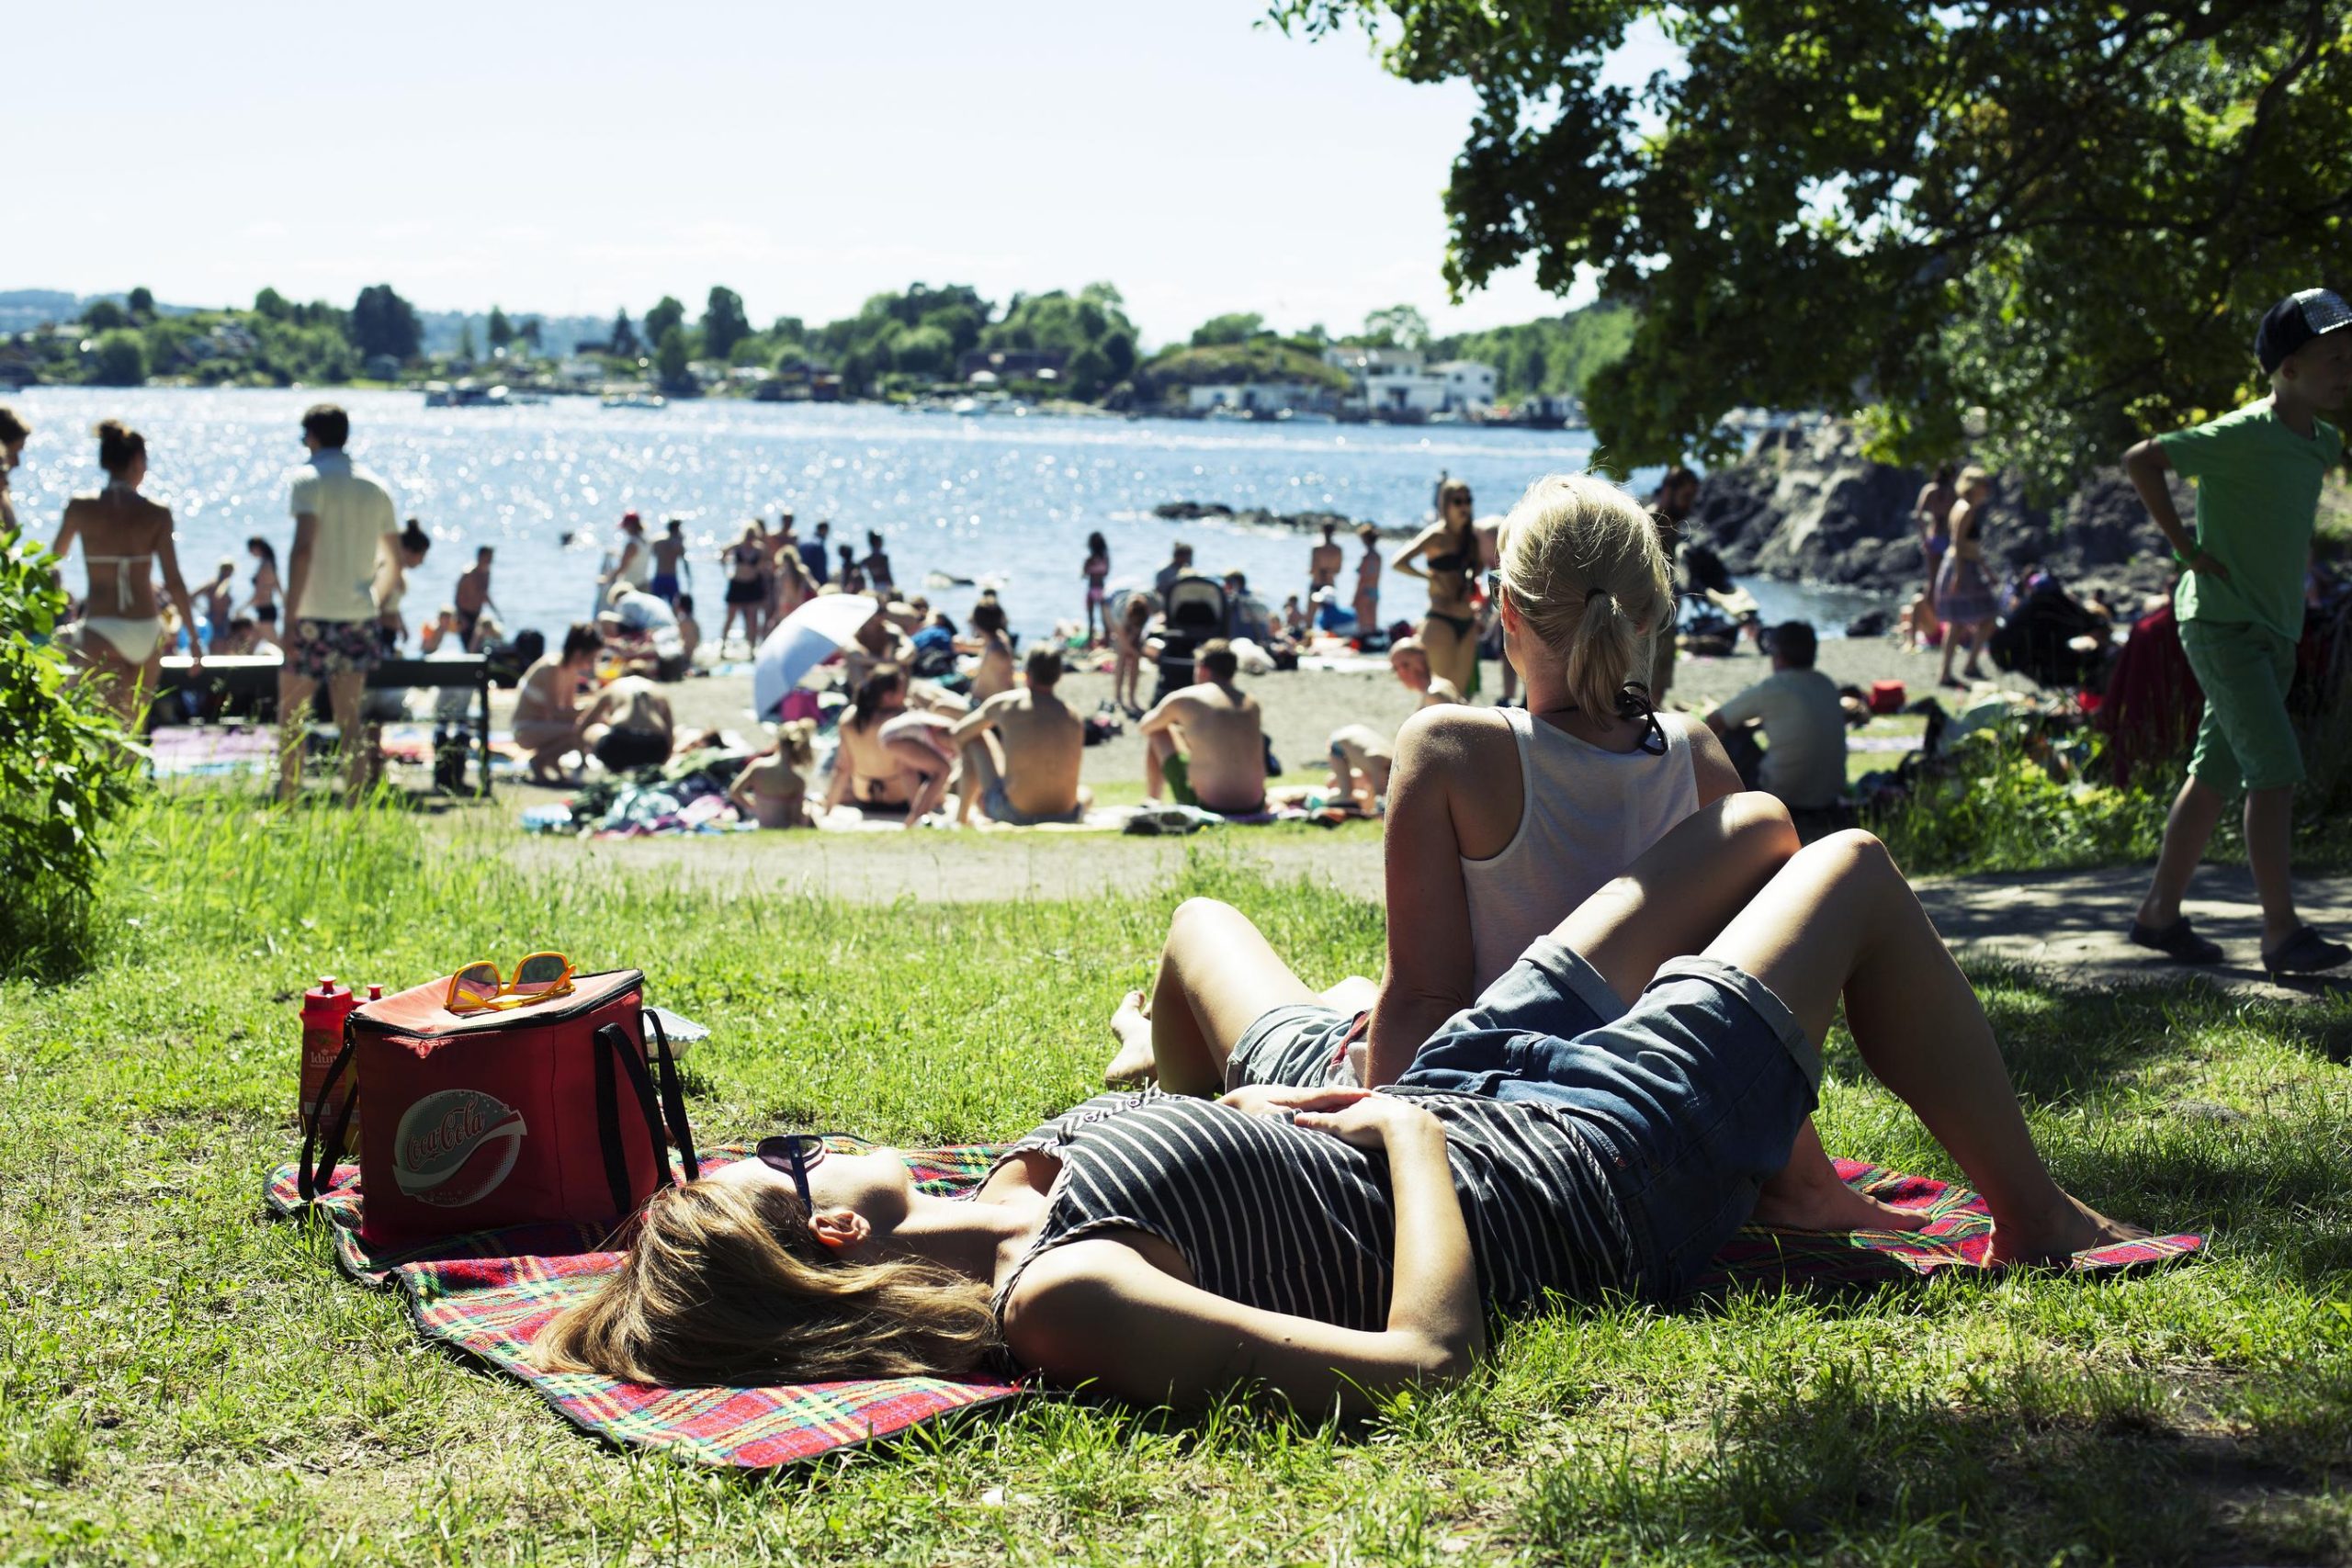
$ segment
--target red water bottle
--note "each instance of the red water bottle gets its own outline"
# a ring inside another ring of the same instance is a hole
[[[322,976],[317,987],[304,993],[301,1015],[301,1049],[300,1110],[306,1125],[320,1113],[322,1102],[339,1103],[355,1078],[349,1066],[332,1090],[327,1079],[343,1047],[345,1021],[356,1003],[353,992],[329,976]],[[321,1115],[322,1132],[332,1128],[332,1117]],[[355,1137],[359,1117],[355,1113],[350,1123]]]

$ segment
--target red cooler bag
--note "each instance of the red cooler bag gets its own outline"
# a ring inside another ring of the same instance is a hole
[[[658,1021],[643,1010],[641,972],[621,970],[574,976],[571,994],[533,1006],[456,1014],[445,1009],[448,976],[356,1007],[345,1022],[343,1057],[356,1062],[356,1088],[339,1106],[322,1102],[306,1125],[299,1187],[306,1200],[329,1188],[353,1111],[364,1100],[359,1160],[364,1197],[362,1235],[370,1246],[406,1247],[457,1234],[535,1223],[618,1224],[672,1177],[665,1145],[677,1145],[688,1179],[699,1174],[673,1060]],[[345,1064],[339,1059],[327,1082],[338,1081]]]

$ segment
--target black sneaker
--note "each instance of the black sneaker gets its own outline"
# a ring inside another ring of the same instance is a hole
[[[2265,950],[2260,956],[2267,977],[2276,984],[2283,976],[2313,974],[2334,969],[2352,961],[2352,947],[2324,940],[2311,927],[2303,924],[2277,950]]]
[[[2208,965],[2219,964],[2224,956],[2222,948],[2217,943],[2197,935],[2192,930],[2189,919],[2184,916],[2169,926],[2160,929],[2151,928],[2135,919],[2130,929],[2129,939],[2132,943],[2161,953],[2180,964]]]

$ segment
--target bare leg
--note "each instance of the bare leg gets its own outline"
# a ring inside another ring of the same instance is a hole
[[[1112,1023],[1122,1048],[1105,1070],[1106,1083],[1152,1077],[1170,1093],[1209,1095],[1221,1090],[1226,1059],[1252,1022],[1272,1007],[1317,1001],[1316,994],[1294,974],[1249,919],[1228,905],[1194,897],[1179,906],[1172,918],[1148,1010],[1139,993],[1128,993]]]
[[[2294,902],[2290,868],[2292,788],[2289,786],[2247,791],[2244,807],[2244,826],[2249,865],[2263,911],[2262,948],[2267,951],[2278,950],[2301,925]]]
[[[1882,845],[1864,832],[1837,833],[1799,852],[1706,950],[1756,977],[1789,1006],[1809,1038],[1818,1044],[1843,998],[1850,1029],[1874,1075],[1910,1107],[1960,1165],[1993,1213],[1996,1227],[1990,1256],[1996,1262],[2049,1258],[2146,1233],[2098,1214],[2060,1190],[2051,1179],[2030,1135],[1992,1032],[1974,993]]]
[[[1784,807],[1761,793],[1745,792],[1724,798],[1687,818],[1569,916],[1553,933],[1596,968],[1621,998],[1634,998],[1668,959],[1697,952],[1724,928],[1797,852],[1798,840]],[[1755,1214],[1760,1223],[1813,1230],[1916,1229],[1925,1218],[1869,1199],[1839,1179],[1809,1117],[1798,1132],[1788,1166],[1763,1185]]]
[[[886,749],[902,767],[917,774],[921,784],[907,807],[906,827],[911,830],[943,802],[947,793],[952,764],[927,743],[909,737],[892,739],[885,743]]]
[[[2140,923],[2156,931],[2170,927],[2180,918],[2180,905],[2221,815],[2225,801],[2220,793],[2191,776],[2183,785],[2170,810],[2153,880],[2136,915]]]
[[[1147,798],[1158,802],[1165,797],[1163,760],[1176,751],[1176,745],[1169,732],[1162,730],[1148,736],[1145,761],[1145,783]]]

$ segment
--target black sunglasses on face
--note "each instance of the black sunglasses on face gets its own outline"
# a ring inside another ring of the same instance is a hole
[[[806,1210],[813,1216],[814,1207],[807,1169],[822,1160],[827,1151],[827,1139],[851,1137],[842,1133],[816,1133],[775,1135],[763,1139],[756,1146],[756,1156],[768,1168],[791,1175]]]

